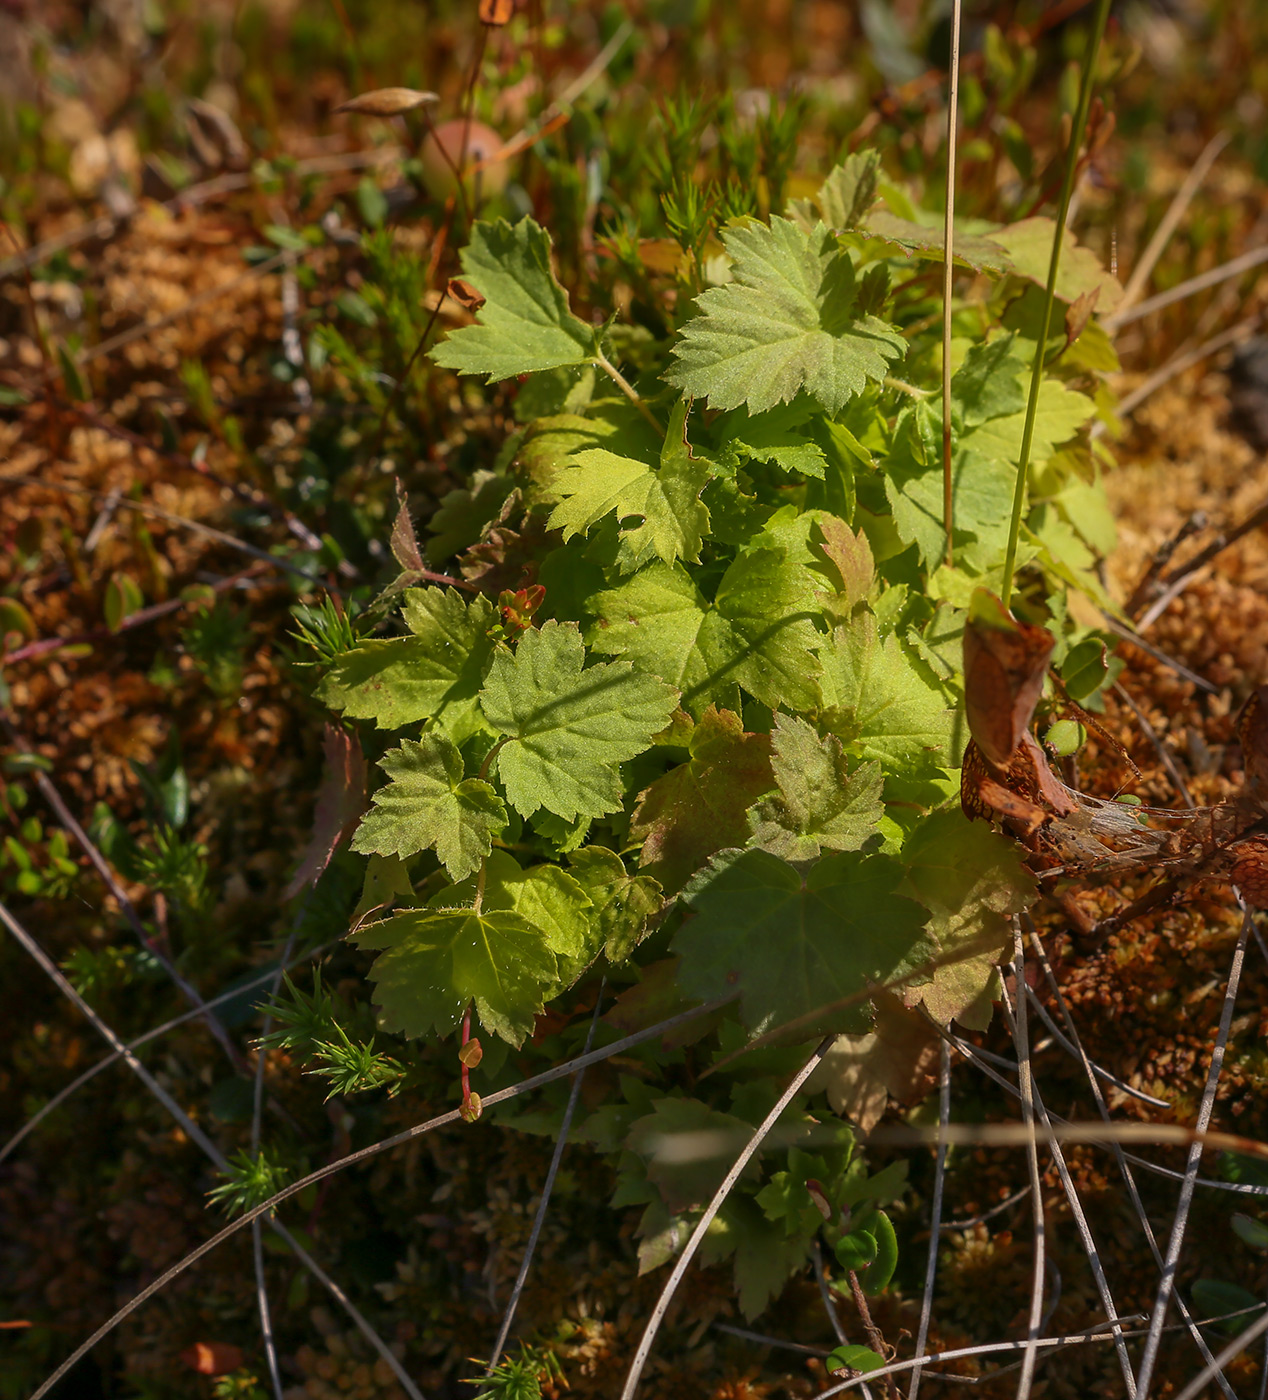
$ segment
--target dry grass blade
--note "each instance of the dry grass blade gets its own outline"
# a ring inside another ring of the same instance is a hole
[[[1268,262],[1268,246],[1260,246],[1204,273],[1198,275],[1125,311],[1117,311],[1104,318],[1103,324],[1107,330],[1112,332],[1165,308],[1225,282]]]
[[[1115,1321],[1117,1310],[1096,1244],[1063,1153],[1058,1145],[1053,1144],[1051,1150],[1060,1179],[1108,1321],[1116,1335],[1115,1346],[1123,1376],[1128,1400],[1133,1400],[1136,1394],[1136,1384],[1119,1325]],[[1022,1008],[1040,1004],[1026,982],[1018,981],[1019,1001],[1018,1013],[1015,1017],[1006,1010],[1005,1014],[1020,1054],[1020,1016]],[[1050,1128],[1051,1120],[1037,1085],[1032,1085],[1035,1112],[1044,1126]]]
[[[461,1119],[461,1110],[456,1108],[329,1163],[279,1191],[265,1201],[246,1212],[188,1254],[134,1296],[84,1342],[32,1393],[28,1400],[41,1400],[104,1338],[167,1285],[255,1220],[272,1213],[279,1205],[313,1185],[358,1162],[364,1161]],[[507,1088],[482,1096],[485,1109],[571,1074],[584,1067],[619,1054],[691,1020],[719,1009],[735,998],[725,997],[683,1012],[607,1046],[557,1066]]]
[[[1190,1151],[1176,1212],[1164,1259],[1162,1273],[1139,1371],[1139,1392],[1142,1400],[1147,1400],[1157,1361],[1162,1329],[1171,1300],[1202,1151],[1201,1144],[1195,1142]],[[1252,921],[1249,912],[1245,910],[1241,930],[1231,963],[1225,997],[1207,1079],[1197,1119],[1197,1130],[1204,1133],[1211,1118],[1229,1034]]]
[[[1030,941],[1067,1028],[1072,1042],[1083,1064],[1085,1074],[1102,1120],[1107,1126],[1111,1122],[1108,1108],[1060,986],[1038,933],[1029,917],[1025,915]],[[1127,1154],[1119,1143],[1115,1142],[1110,1145],[1136,1215],[1156,1265],[1162,1267],[1162,1254],[1138,1190],[1134,1176],[1128,1164],[1129,1158],[1146,1167],[1150,1165]],[[1205,1362],[1212,1360],[1210,1350],[1182,1298],[1177,1294],[1176,1303],[1186,1328]],[[1237,1400],[1222,1373],[1218,1375],[1218,1384],[1228,1400]]]
[[[585,1072],[583,1067],[575,1075],[528,1242],[486,1371],[486,1378],[493,1374],[505,1348],[540,1235],[567,1140]],[[600,985],[586,1040],[583,1054],[588,1054],[592,1048],[607,978]]]
[[[1042,1320],[1045,1270],[1045,1216],[1037,1143],[1034,1133],[1035,1120],[1034,1091],[1029,1050],[1026,997],[1019,994],[1015,1016],[1015,1041],[1017,1048],[1020,1092],[1023,1122],[1028,1130],[1027,1158],[1031,1184],[1035,1240],[1031,1298],[1027,1342],[1017,1392],[1017,1400],[1028,1400],[1032,1387],[1037,1356],[1035,1348]],[[1013,969],[1016,986],[1019,990],[1025,986],[1025,960],[1019,921],[1014,920],[1014,948]]]
[[[946,1147],[940,1144],[936,1156],[934,1186],[931,1207],[930,1241],[920,1318],[916,1340],[916,1364],[913,1370],[908,1400],[916,1400],[919,1391],[922,1371],[920,1363],[925,1353],[932,1310],[942,1224],[941,1220],[947,1153]],[[947,1041],[943,1040],[940,1045],[939,1124],[944,1128],[950,1121],[950,1053]]]
[[[1141,730],[1154,749],[1172,781],[1186,808],[1195,810],[1196,804],[1170,750],[1164,745],[1143,711],[1120,682],[1116,681],[1113,687],[1115,693],[1131,710]]]
[[[1186,176],[1154,233],[1150,239],[1124,288],[1123,296],[1116,310],[1119,314],[1136,304],[1154,268],[1197,191],[1220,153],[1232,138],[1230,132],[1222,131],[1210,139]]]
[[[946,189],[944,227],[942,374],[943,492],[946,564],[953,565],[953,517],[951,355],[952,329],[953,251],[958,98],[960,65],[961,0],[952,0],[947,130]],[[919,1374],[917,1370],[915,1384],[918,1390]]]
[[[125,1061],[151,1094],[173,1118],[193,1143],[223,1172],[231,1171],[230,1164],[215,1145],[84,999],[5,906],[0,902],[0,918],[14,938],[42,969],[63,995],[74,1004],[99,1033]],[[393,1352],[337,1285],[279,1222],[270,1220],[270,1227],[286,1242],[299,1260],[329,1292],[391,1369],[411,1400],[425,1400]],[[37,1394],[41,1394],[54,1383],[51,1379]]]
[[[818,1065],[835,1039],[832,1034],[824,1038],[754,1133],[727,1173],[705,1210],[674,1267],[647,1322],[621,1391],[621,1400],[632,1400],[637,1392],[642,1372],[661,1323],[685,1274],[704,1239],[706,1233],[721,1206],[748,1164],[802,1085]]]
[[[1217,1375],[1219,1371],[1262,1335],[1268,1334],[1268,1311],[1231,1341],[1207,1363],[1203,1370],[1176,1396],[1174,1400],[1197,1400],[1208,1381]]]

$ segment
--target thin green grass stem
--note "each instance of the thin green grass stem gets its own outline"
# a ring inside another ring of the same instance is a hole
[[[1011,595],[1029,462],[1034,433],[1038,398],[1044,370],[1046,349],[1051,323],[1064,234],[1090,108],[1097,61],[1108,18],[1111,0],[1097,0],[1092,32],[1084,57],[1079,98],[1070,138],[1049,267],[1041,325],[1036,347],[1019,458],[1001,590],[1001,600],[1007,608]]]

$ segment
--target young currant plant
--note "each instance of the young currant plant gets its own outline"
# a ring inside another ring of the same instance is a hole
[[[404,1037],[451,1037],[468,1019],[517,1048],[593,1004],[600,973],[618,992],[610,1023],[629,1029],[692,1001],[735,998],[690,1044],[665,1045],[655,1073],[692,1057],[693,1093],[623,1076],[618,1097],[591,1113],[579,1135],[619,1161],[618,1203],[643,1205],[640,1260],[649,1269],[674,1256],[746,1137],[775,1100],[784,1065],[804,1062],[803,1041],[841,1032],[777,1146],[766,1146],[716,1219],[702,1258],[734,1260],[742,1309],[757,1314],[822,1237],[868,1293],[885,1286],[897,1257],[884,1207],[902,1188],[901,1164],[869,1179],[846,1126],[808,1105],[819,1095],[860,1121],[917,1085],[929,1018],[981,1028],[990,1020],[995,960],[1034,886],[1014,841],[962,815],[955,800],[963,746],[961,641],[975,589],[1003,592],[1013,483],[1024,431],[1031,437],[1014,609],[1056,635],[1055,662],[1071,697],[1091,706],[1107,676],[1100,638],[1070,621],[1069,588],[1106,602],[1092,567],[1113,536],[1088,429],[1113,348],[1087,308],[1112,309],[1118,284],[1068,238],[1055,295],[1072,309],[1046,351],[1031,420],[1025,389],[1042,330],[1052,222],[956,229],[950,391],[953,564],[947,564],[942,416],[941,218],[882,176],[877,155],[861,151],[781,213],[734,215],[734,200],[673,190],[663,206],[679,256],[668,272],[637,268],[638,241],[616,235],[612,255],[656,314],[583,321],[552,269],[550,234],[531,219],[475,223],[461,265],[473,318],[430,351],[436,366],[510,385],[514,428],[495,464],[444,500],[424,553],[463,585],[397,587],[401,630],[322,653],[318,695],[378,748],[383,779],[352,843],[369,861],[355,944],[370,952],[381,1029]],[[905,1024],[912,1047],[900,1071],[874,1058],[872,992],[889,985],[884,1014]],[[463,1086],[502,1061],[463,1049]],[[711,1145],[685,1157],[671,1148],[687,1134]],[[685,106],[668,125],[684,141],[694,118]],[[398,534],[421,556],[405,513]]]

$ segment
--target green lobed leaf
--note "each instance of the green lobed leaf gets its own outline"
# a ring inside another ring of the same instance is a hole
[[[942,224],[925,226],[882,209],[871,213],[861,231],[868,236],[877,237],[895,244],[906,252],[920,258],[943,261],[945,238]],[[953,237],[953,264],[981,271],[1007,272],[1012,270],[1012,261],[1007,251],[992,237],[967,233],[957,229]]]
[[[927,910],[897,893],[904,869],[889,856],[846,853],[825,856],[805,874],[764,850],[722,851],[688,886],[681,898],[695,914],[677,933],[672,947],[682,958],[680,981],[686,993],[706,1001],[739,990],[741,1019],[754,1035],[796,1021],[799,1034],[811,1035],[832,1030],[864,1031],[868,1028],[867,988],[910,972],[932,957],[934,945],[924,932]]]
[[[816,594],[824,579],[789,559],[787,550],[761,548],[742,553],[726,570],[710,605],[682,565],[651,564],[618,587],[597,593],[591,602],[600,622],[587,634],[594,649],[626,657],[639,671],[658,676],[682,690],[684,706],[698,715],[710,701],[725,703],[737,684],[771,708],[809,709],[819,702],[817,647],[822,638],[813,621],[823,613]]]
[[[590,895],[572,874],[553,864],[536,864],[523,869],[513,855],[503,850],[493,849],[484,863],[484,883],[481,905],[482,911],[509,911],[524,917],[541,932],[558,962],[559,989],[571,985],[602,949],[605,933]],[[477,882],[469,880],[434,895],[428,903],[435,908],[474,904]]]
[[[670,562],[681,557],[695,563],[710,525],[709,511],[699,498],[712,473],[712,464],[706,459],[694,457],[686,438],[687,400],[682,400],[673,408],[658,467],[599,447],[575,451],[549,484],[551,493],[559,502],[549,519],[549,527],[562,529],[565,540],[576,534],[585,534],[610,512],[620,521],[640,516],[642,524],[621,533],[633,568],[653,557]]]
[[[864,758],[880,760],[887,774],[926,776],[949,763],[953,716],[940,690],[920,662],[905,650],[894,632],[880,639],[874,616],[865,612],[835,631],[819,652],[823,663],[824,721],[843,743]]]
[[[708,1202],[733,1162],[754,1134],[753,1126],[739,1117],[717,1111],[699,1100],[668,1097],[654,1100],[652,1112],[633,1122],[624,1146],[645,1160],[647,1178],[655,1185],[670,1212],[679,1212]],[[752,1178],[758,1174],[758,1153],[745,1168],[745,1177]]]
[[[686,323],[673,353],[677,362],[664,376],[670,384],[693,396],[706,397],[712,408],[731,409],[745,403],[753,414],[767,410],[805,390],[833,416],[870,381],[883,381],[892,363],[906,354],[906,340],[891,325],[858,310],[854,264],[829,230],[820,224],[810,234],[793,222],[775,216],[769,226],[751,220],[723,229],[722,240],[733,261],[733,281],[706,291],[696,299],[700,314]]]
[[[933,405],[923,402],[901,412],[896,426],[893,448],[886,462],[885,488],[897,534],[904,543],[916,543],[923,565],[932,572],[945,556],[944,490],[940,425]],[[958,547],[969,539],[1002,548],[1006,539],[1015,466],[1004,459],[957,446],[952,453],[953,532]],[[960,442],[973,440],[969,433]]]
[[[408,589],[404,595],[404,618],[413,636],[383,640],[368,640],[336,657],[317,690],[320,700],[354,719],[373,719],[380,729],[395,729],[420,720],[433,719],[459,744],[483,727],[476,703],[483,671],[494,649],[488,634],[497,617],[492,601],[480,595],[468,602],[454,589]]]
[[[412,1038],[432,1034],[447,1035],[457,1027],[468,1004],[473,1001],[482,1026],[518,1047],[532,1030],[534,1019],[544,1008],[544,999],[558,988],[558,964],[543,932],[526,918],[510,911],[476,912],[469,908],[429,909],[407,910],[350,935],[358,947],[381,952],[370,970],[382,1029]]]
[[[590,845],[573,852],[569,855],[570,871],[591,900],[594,910],[592,918],[606,955],[612,962],[624,962],[646,933],[649,920],[661,910],[662,892],[659,882],[647,874],[629,875],[620,856],[606,847]]]
[[[961,365],[952,377],[951,386],[953,422],[961,431],[975,427],[991,419],[1024,411],[1027,396],[1020,377],[1027,367],[1015,348],[1016,335],[997,335],[990,342],[978,342],[971,345]]]
[[[491,785],[478,779],[465,779],[462,755],[443,733],[432,731],[417,741],[406,741],[379,761],[391,781],[374,794],[372,810],[364,817],[353,839],[353,849],[361,853],[406,858],[433,846],[452,879],[461,880],[477,869],[491,848],[491,837],[506,825],[506,808]]]
[[[759,805],[752,814],[752,835],[749,843],[791,862],[815,860],[823,848],[841,851],[859,850],[875,833],[884,809],[881,800],[883,777],[879,762],[866,763],[851,775],[842,745],[835,735],[820,736],[804,719],[779,713],[772,734],[773,753],[771,763],[779,789],[779,797]]]
[[[748,834],[746,812],[754,801],[773,786],[770,736],[746,732],[738,714],[709,705],[689,737],[689,758],[652,783],[640,796],[630,821],[630,841],[643,841],[639,870],[654,877],[672,894],[719,849],[743,844]]]
[[[463,374],[486,374],[490,383],[522,374],[591,361],[598,351],[598,332],[570,312],[567,294],[554,276],[550,261],[551,241],[546,231],[529,217],[513,225],[504,220],[474,224],[470,243],[461,252],[463,275],[486,300],[476,314],[476,324],[455,330],[429,353],[436,364]]]
[[[525,817],[543,807],[568,821],[618,810],[622,805],[623,789],[619,765],[646,749],[676,708],[677,695],[670,687],[622,662],[595,664],[584,670],[585,650],[577,626],[550,621],[525,633],[513,653],[503,645],[495,654],[479,701],[489,724],[509,738],[497,755],[498,772],[513,806]]]
[[[1104,268],[1093,250],[1079,246],[1073,232],[1067,228],[1064,235],[1055,294],[1061,301],[1072,302],[1092,291],[1098,292],[1095,307],[1098,314],[1110,313],[1121,299],[1123,290],[1115,277]],[[1010,261],[1012,270],[1041,287],[1047,286],[1055,229],[1054,221],[1037,215],[991,232],[990,241],[1004,250]]]
[[[941,964],[929,983],[908,989],[903,996],[909,1006],[921,1005],[942,1026],[955,1019],[969,1029],[986,1030],[999,989],[995,964],[1011,937],[1011,917],[1027,908],[1035,897],[1036,881],[1025,865],[1025,850],[985,822],[971,821],[955,808],[926,816],[908,836],[900,856],[908,871],[902,889],[931,911],[929,930],[939,943]]]
[[[727,456],[734,466],[749,460],[770,463],[786,471],[817,479],[824,479],[826,463],[824,451],[808,433],[815,407],[803,397],[791,404],[778,406],[766,412],[752,415],[735,410],[713,425],[719,441],[725,444]]]

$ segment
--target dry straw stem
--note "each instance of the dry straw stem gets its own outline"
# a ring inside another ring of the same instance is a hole
[[[1128,1400],[1134,1400],[1136,1393],[1135,1381],[1119,1324],[1115,1321],[1117,1310],[1096,1244],[1063,1153],[1058,1145],[1052,1144],[1051,1152],[1105,1312],[1107,1323],[1116,1334],[1115,1346],[1123,1376]],[[1039,1006],[1038,999],[1025,981],[1018,981],[1018,1005],[1015,1013],[1010,1009],[1005,991],[1005,1016],[1020,1054],[1021,1040],[1021,1020],[1030,1005]],[[1050,1126],[1051,1120],[1037,1085],[1032,1085],[1035,1112],[1045,1127]]]
[[[230,1164],[215,1145],[76,990],[42,949],[1,902],[0,919],[23,949],[32,957],[64,996],[75,1005],[113,1049],[124,1058],[129,1068],[178,1124],[189,1139],[223,1172],[230,1172]],[[403,1368],[399,1360],[338,1285],[311,1257],[280,1222],[269,1220],[270,1227],[287,1243],[296,1256],[340,1305],[378,1353],[388,1364],[412,1400],[424,1400]],[[40,1388],[36,1395],[44,1394],[56,1377]]]
[[[255,1220],[272,1213],[283,1202],[339,1171],[461,1119],[461,1109],[453,1109],[327,1164],[275,1193],[272,1197],[244,1213],[140,1291],[78,1347],[28,1399],[42,1400],[75,1365],[138,1308],[209,1253]],[[589,1065],[613,1057],[696,1018],[720,1009],[734,999],[731,995],[678,1014],[601,1049],[563,1063],[519,1083],[483,1096],[483,1104],[486,1109],[569,1075]]]
[[[124,1057],[123,1051],[115,1050],[98,1061],[52,1097],[0,1147],[0,1162],[6,1160],[40,1123],[81,1087]],[[131,1052],[192,1020],[200,1018],[218,1006],[233,1000],[274,980],[277,973],[271,970],[248,982],[230,989],[126,1043],[125,1050]],[[288,971],[324,954],[333,944],[322,944],[284,965],[280,971]]]
[[[1181,184],[1153,235],[1150,239],[1124,288],[1123,296],[1115,312],[1120,314],[1136,304],[1153,270],[1184,215],[1195,194],[1220,153],[1231,139],[1231,133],[1223,130],[1210,139]]]
[[[1037,930],[1028,915],[1023,915],[1030,942],[1081,1061],[1101,1119],[1107,1124],[1111,1121],[1105,1099],[1079,1036],[1078,1030]],[[1128,1195],[1155,1263],[1161,1268],[1162,1254],[1128,1163],[1129,1159],[1145,1168],[1161,1171],[1150,1163],[1126,1153],[1118,1143],[1112,1143],[1111,1148],[1127,1189]],[[1177,1306],[1183,1320],[1181,1326],[1188,1331],[1205,1363],[1211,1360],[1210,1350],[1181,1296],[1176,1294]],[[1217,1382],[1228,1400],[1237,1399],[1221,1373]]]
[[[1156,1364],[1162,1329],[1171,1300],[1203,1147],[1195,1141],[1191,1147],[1164,1262],[1159,1286],[1152,1314],[1149,1334],[1141,1361],[1138,1380],[1140,1400],[1147,1400]],[[1196,1123],[1197,1132],[1205,1131],[1211,1118],[1229,1034],[1252,921],[1249,911],[1243,908],[1242,928],[1233,954],[1219,1027],[1213,1049],[1207,1080]]]
[[[943,484],[946,545],[945,555],[947,566],[953,565],[953,492],[952,469],[951,366],[954,216],[958,97],[960,62],[961,0],[952,0],[951,39],[947,127],[946,193],[944,227],[942,381]],[[919,1375],[917,1370],[913,1387],[918,1391]]]
[[[1268,245],[1263,245],[1247,252],[1217,267],[1196,276],[1125,311],[1117,311],[1105,317],[1102,323],[1107,330],[1112,332],[1198,293],[1223,283],[1268,262]]]
[[[523,1258],[486,1371],[486,1378],[491,1377],[505,1348],[540,1235],[567,1140],[585,1072],[583,1067],[575,1075],[538,1207]],[[592,1048],[606,984],[605,977],[600,986],[586,1039],[583,1054],[588,1054]]]
[[[922,1372],[920,1363],[925,1354],[929,1325],[931,1319],[942,1223],[941,1218],[943,1203],[947,1149],[941,1142],[936,1151],[935,1175],[932,1199],[929,1249],[920,1318],[916,1341],[916,1364],[913,1370],[908,1400],[917,1400]],[[940,1045],[939,1126],[944,1127],[950,1122],[950,1049],[946,1040],[942,1040]]]
[[[750,1161],[796,1094],[818,1065],[835,1040],[835,1034],[824,1037],[752,1136],[731,1167],[706,1208],[666,1282],[648,1321],[622,1388],[620,1400],[632,1400],[638,1391],[641,1375],[662,1321],[684,1276],[718,1211]]]

